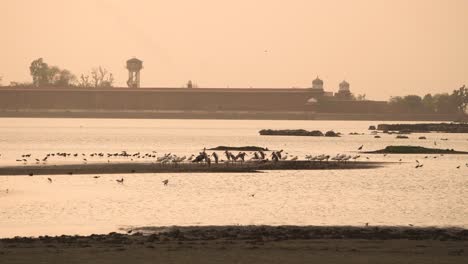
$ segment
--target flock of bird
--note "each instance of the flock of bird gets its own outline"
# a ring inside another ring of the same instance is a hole
[[[205,148],[198,155],[182,156],[178,156],[170,152],[158,157],[156,150],[149,153],[140,153],[142,152],[130,153],[124,151],[112,153],[92,153],[88,155],[84,153],[67,153],[63,152],[49,153],[40,158],[34,158],[32,154],[25,154],[21,155],[21,159],[16,159],[17,162],[22,162],[26,164],[30,161],[40,164],[46,164],[50,158],[66,158],[70,157],[83,159],[84,164],[88,162],[88,158],[107,158],[109,163],[111,158],[121,157],[130,159],[132,162],[136,159],[150,159],[154,162],[164,164],[177,164],[183,162],[200,163],[202,162],[210,165],[212,161],[216,163],[223,162],[234,162],[257,161],[263,162],[272,161],[274,162],[287,160],[294,161],[298,160],[299,156],[290,155],[282,150],[278,151],[272,151],[269,155],[261,150],[248,153],[242,151],[235,154],[227,150],[223,152],[225,159],[220,158],[217,152],[207,153]],[[323,162],[334,161],[338,162],[357,161],[362,155],[355,155],[339,154],[332,156],[324,154],[318,155],[305,155],[305,160]],[[421,168],[425,165],[416,159],[416,169]],[[116,180],[117,183],[124,184],[124,177]],[[166,187],[169,183],[169,179],[161,181]],[[361,151],[364,146],[362,145],[356,149]],[[52,179],[48,176],[47,181],[53,183]],[[101,176],[93,176],[94,179],[99,179]],[[424,159],[429,159],[431,156],[425,156]],[[455,168],[460,169],[462,165],[459,165]],[[246,159],[250,154],[251,158],[247,160]],[[434,160],[439,156],[433,156]],[[464,165],[468,168],[468,162]],[[29,173],[29,176],[33,176],[33,173]],[[255,193],[249,196],[254,197]],[[383,154],[384,158],[388,154]],[[10,189],[6,189],[7,194]],[[399,162],[403,161],[401,158]],[[444,156],[442,153],[440,156]],[[369,157],[364,158],[369,159]]]
[[[209,166],[213,162],[217,164],[220,162],[231,163],[251,161],[264,162],[273,161],[273,162],[286,160],[295,161],[301,159],[296,155],[290,155],[282,150],[276,151],[272,151],[268,154],[264,151],[260,150],[247,153],[243,151],[236,153],[226,150],[221,155],[216,152],[209,154],[205,148],[197,155],[193,154],[189,156],[180,156],[170,153],[166,153],[162,155],[158,155],[156,151],[145,153],[140,152],[130,153],[126,151],[108,153],[100,152],[90,153],[92,154],[62,152],[48,153],[41,157],[35,157],[31,154],[23,154],[16,161],[25,164],[47,164],[48,160],[60,158],[65,159],[71,158],[75,160],[80,158],[83,163],[88,163],[88,159],[103,163],[103,159],[110,163],[111,159],[122,158],[127,161],[149,161],[154,163],[167,164],[178,164],[183,162],[200,163],[207,163]],[[339,154],[332,156],[324,154],[318,155],[305,155],[304,160],[309,161],[327,162],[330,161],[341,162],[356,161],[361,158],[361,155],[357,155]],[[415,168],[420,168],[424,166],[418,160]],[[358,152],[363,149],[364,145],[357,147]],[[370,157],[364,157],[369,161]],[[429,155],[423,158],[428,159]],[[398,160],[402,163],[402,158]],[[460,169],[460,165],[456,167]],[[387,153],[382,156],[387,156]],[[437,156],[432,157],[437,159]],[[468,167],[468,162],[466,165]]]

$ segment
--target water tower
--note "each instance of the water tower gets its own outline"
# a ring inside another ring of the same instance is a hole
[[[143,67],[142,65],[142,61],[136,58],[132,58],[132,59],[127,60],[126,65],[128,66],[126,66],[129,72],[129,77],[127,83],[128,87],[131,88],[139,88],[140,86],[140,71]]]

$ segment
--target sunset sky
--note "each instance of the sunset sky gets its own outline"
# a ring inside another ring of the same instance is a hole
[[[143,60],[142,87],[181,87],[190,79],[201,87],[308,87],[317,75],[324,80],[326,91],[337,91],[338,83],[345,79],[350,82],[352,93],[365,94],[371,99],[387,99],[393,95],[449,92],[468,82],[468,0],[462,0],[283,0],[165,0],[67,0],[16,0],[2,1],[0,20],[2,39],[0,53],[0,72],[4,85],[12,81],[30,81],[29,64],[33,60],[42,56],[48,64],[68,69],[77,75],[88,72],[93,68],[100,65],[113,72],[118,86],[124,86],[127,79],[125,61],[134,56]]]

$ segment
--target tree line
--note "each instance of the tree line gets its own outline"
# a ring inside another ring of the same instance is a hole
[[[68,70],[66,69],[62,69],[57,66],[51,66],[42,59],[44,58],[39,58],[33,61],[32,61],[29,68],[32,79],[32,83],[25,83],[11,82],[9,86],[19,86],[26,87],[30,86],[35,87],[70,87],[93,88],[108,88],[113,87],[114,81],[113,74],[109,72],[104,68],[100,66],[92,69],[90,74],[81,74],[79,78]]]
[[[454,90],[451,94],[447,93],[433,94],[427,94],[422,97],[415,95],[398,96],[390,98],[389,103],[390,110],[395,113],[409,113],[432,114],[458,114],[456,113],[466,114],[468,103],[468,88],[464,85],[458,89]]]

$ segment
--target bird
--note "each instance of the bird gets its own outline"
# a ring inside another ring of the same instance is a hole
[[[121,179],[118,179],[115,181],[122,184],[124,181],[124,180],[122,177]]]
[[[460,165],[459,165],[455,168],[460,169]]]
[[[363,149],[363,145],[361,145],[358,149],[358,150],[362,150]]]
[[[254,194],[249,195],[252,197],[253,197],[256,195]]]
[[[161,182],[165,185],[163,186],[167,186],[169,181],[168,179],[164,180]]]
[[[47,178],[47,180],[50,182],[48,183],[52,183],[52,179],[51,178]]]
[[[97,179],[101,177],[99,176],[94,176],[93,178]]]

